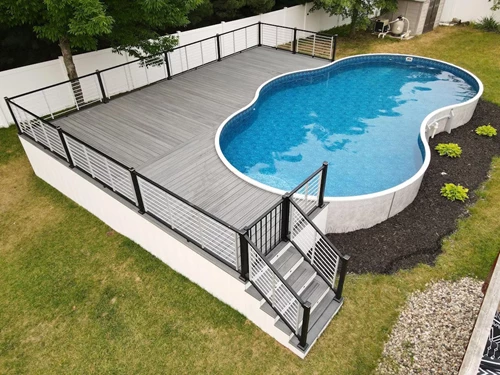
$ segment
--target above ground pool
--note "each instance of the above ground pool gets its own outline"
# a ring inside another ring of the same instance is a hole
[[[251,104],[226,120],[217,133],[216,146],[219,155],[229,168],[250,182],[260,186],[269,186],[271,191],[290,191],[325,161],[329,162],[326,197],[346,197],[367,195],[393,188],[412,178],[423,166],[427,152],[422,137],[423,122],[430,113],[444,107],[459,105],[475,98],[482,89],[481,83],[470,73],[453,65],[430,59],[398,55],[364,55],[344,59],[321,68],[282,75],[262,85]]]

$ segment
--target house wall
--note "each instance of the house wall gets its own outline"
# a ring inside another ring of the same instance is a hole
[[[410,29],[412,35],[418,35],[422,33],[423,28],[423,24],[425,21],[425,16],[422,16],[424,3],[420,1],[399,0],[398,5],[398,9],[391,13],[384,14],[381,18],[387,18],[391,21],[395,20],[399,16],[401,15],[407,18],[410,22]]]
[[[400,0],[398,3],[398,7],[397,11],[385,15],[384,17],[388,18],[392,21],[401,14],[410,21],[410,28],[412,35],[420,35],[423,33],[425,22],[429,8],[430,0]],[[441,15],[447,1],[454,1],[452,0],[441,0],[440,3],[434,27],[438,26],[441,19]]]

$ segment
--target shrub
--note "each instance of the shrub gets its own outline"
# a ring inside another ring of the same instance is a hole
[[[497,130],[490,124],[486,125],[480,126],[477,128],[476,129],[476,134],[483,136],[492,137],[497,135]]]
[[[435,149],[439,154],[441,156],[447,156],[451,158],[456,158],[460,157],[462,153],[462,149],[461,148],[458,144],[454,143],[446,143],[448,144],[441,143],[436,146]]]
[[[469,198],[467,193],[470,190],[460,185],[456,185],[452,183],[446,183],[441,189],[441,195],[451,201],[453,201],[458,200],[463,202],[467,199]]]
[[[489,32],[500,32],[500,23],[495,20],[492,16],[488,17],[484,17],[474,24],[475,27],[481,30]]]

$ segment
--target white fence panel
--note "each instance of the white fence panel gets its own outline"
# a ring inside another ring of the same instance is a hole
[[[443,9],[440,20],[442,22],[449,22],[454,18],[460,19],[462,22],[469,21],[476,21],[483,17],[492,16],[498,21],[500,22],[500,10],[493,12],[491,9],[494,1],[482,0],[446,0]]]
[[[260,15],[174,34],[179,38],[179,45],[184,45],[219,34],[239,28],[261,22],[316,31],[327,29],[336,25],[336,17],[329,17],[324,11],[307,12],[311,5],[306,4],[267,13]],[[46,86],[67,80],[67,75],[61,58],[55,60],[0,72],[0,97],[11,97]],[[107,72],[104,76],[105,86],[108,90],[110,96],[142,86],[149,80],[153,82],[162,78],[162,67],[147,70],[148,75],[138,67],[129,67]],[[106,49],[73,56],[79,76],[95,72],[96,69],[102,70],[136,59],[125,54],[112,53],[112,49]],[[47,114],[67,109],[72,107],[76,104],[71,89],[68,84],[68,88],[60,85],[57,89],[44,91],[51,109],[46,108],[41,112],[35,110],[47,107],[44,97],[40,96],[36,103],[31,103],[26,108],[36,113],[43,113]],[[223,56],[241,50],[244,44],[257,45],[257,36],[248,29],[245,42],[243,33],[238,33],[235,37],[235,42],[228,40],[224,42]],[[187,65],[193,67],[197,64],[180,56],[179,52],[171,56],[173,74],[187,70]],[[13,120],[3,99],[0,103],[0,127],[8,126]],[[210,42],[204,42],[202,46],[204,62],[215,60],[215,45]],[[98,99],[91,83],[86,81],[82,86],[83,94],[83,101]],[[292,39],[289,32],[274,37],[274,43],[289,43]],[[272,37],[267,36],[269,44]]]

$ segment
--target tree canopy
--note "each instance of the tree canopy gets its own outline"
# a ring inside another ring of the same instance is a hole
[[[345,18],[351,18],[350,34],[353,35],[357,27],[366,25],[369,16],[373,14],[378,9],[389,11],[396,10],[398,5],[398,0],[313,0],[313,6],[312,10],[323,9],[331,15],[339,15]]]
[[[167,37],[158,38],[166,27],[183,26],[189,22],[186,15],[204,0],[37,0],[0,0],[0,22],[9,26],[14,26],[26,24],[31,25],[38,38],[46,39],[58,43],[65,63],[69,78],[76,78],[77,74],[72,57],[72,49],[77,48],[85,50],[96,50],[99,38],[105,38],[109,41],[110,45],[120,51],[126,51],[136,56],[144,53],[153,53],[171,48],[176,42],[175,38]]]

